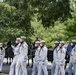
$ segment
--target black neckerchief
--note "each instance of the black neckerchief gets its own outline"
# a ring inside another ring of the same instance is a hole
[[[0,47],[1,50],[4,48]]]
[[[44,46],[41,46],[40,48],[39,55],[41,51],[41,49],[42,51]]]
[[[43,47],[45,46],[41,46],[41,50]]]
[[[76,46],[72,46],[72,50],[74,47]]]
[[[57,47],[54,47],[54,51],[55,49],[58,54],[59,49],[58,51],[57,48],[59,46],[55,46]]]
[[[21,45],[25,42],[21,42],[20,45],[20,46],[24,47]]]
[[[15,45],[15,48],[18,44],[17,42]]]
[[[39,47],[34,47],[37,49]]]
[[[58,47],[57,45],[55,48],[54,46],[54,50]]]
[[[23,44],[23,42],[20,43]]]
[[[36,52],[38,47],[35,47],[35,52]]]
[[[64,47],[62,45],[59,49],[61,52],[62,54],[62,50],[60,50]]]

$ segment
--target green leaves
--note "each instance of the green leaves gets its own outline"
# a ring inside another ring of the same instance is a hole
[[[39,21],[42,20],[42,23],[44,27],[48,27],[52,25],[54,25],[55,21],[57,21],[60,17],[62,22],[64,22],[68,17],[72,17],[71,16],[70,10],[71,11],[70,7],[69,0],[31,0],[31,2],[30,2],[33,7],[36,8],[35,10],[37,14],[38,13],[39,13],[38,18]],[[37,8],[39,10],[36,10]]]
[[[3,39],[8,40],[10,38],[14,39],[19,36],[24,35],[28,37],[29,36],[32,34],[33,34],[33,28],[31,27],[31,23],[30,22],[31,18],[29,10],[27,10],[23,7],[22,7],[18,9],[17,7],[13,6],[12,7],[13,3],[9,4],[11,3],[7,4],[8,3],[0,3],[0,39],[3,40]]]
[[[46,41],[46,45],[49,47],[52,46],[53,48],[54,41],[58,40],[59,41],[67,39],[66,38],[65,33],[66,27],[63,22],[62,24],[60,21],[56,21],[53,28],[51,25],[48,29],[48,27],[46,28],[44,28],[40,21],[39,22],[35,20],[37,19],[35,19],[32,23],[31,21],[32,26],[34,29],[34,36],[33,34],[31,38],[34,42],[35,36],[38,36],[40,40],[44,40],[43,39]]]
[[[65,41],[73,39],[71,38],[76,38],[76,32],[75,34],[76,28],[75,30],[76,26],[76,11],[74,8],[73,11],[70,7],[71,3],[70,0],[6,0],[2,3],[0,3],[0,38],[3,42],[3,38],[6,41],[10,38],[14,39],[19,36],[23,35],[27,36],[30,39],[34,40],[35,38],[33,37],[38,36],[39,36],[40,39],[42,39],[46,40],[47,44],[47,46],[52,46],[54,41],[57,40],[65,40]],[[76,0],[74,0],[74,3],[76,3]]]

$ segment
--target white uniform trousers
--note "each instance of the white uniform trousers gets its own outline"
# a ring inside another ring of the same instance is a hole
[[[73,63],[71,62],[69,62],[68,73],[68,75],[72,75],[72,71]]]
[[[74,74],[75,75],[76,75],[76,63],[73,64],[74,68],[73,66],[74,70],[73,72]]]
[[[0,71],[2,71],[3,63],[4,58],[0,58]]]
[[[65,75],[65,71],[64,66],[65,68],[64,64],[56,64],[55,72],[54,75]]]
[[[36,75],[42,75],[40,74],[47,75],[48,75],[47,66],[47,64],[43,62],[39,62],[38,69],[38,74]]]
[[[30,75],[37,75],[38,71],[38,62],[34,62],[33,65],[32,74]]]
[[[76,57],[75,57],[72,62],[73,62],[73,74],[76,75]]]
[[[19,58],[16,64],[16,74],[14,75],[20,75],[20,73],[23,73],[21,75],[27,75],[26,62],[27,61],[23,60],[23,58]],[[21,71],[22,71],[23,72],[21,72]]]
[[[51,66],[51,75],[54,75],[55,71],[55,67],[56,65],[54,60]]]
[[[18,54],[17,56],[15,56],[12,63],[10,67],[10,70],[9,75],[15,75],[15,69],[16,71],[15,67],[16,69],[16,63],[18,58]]]

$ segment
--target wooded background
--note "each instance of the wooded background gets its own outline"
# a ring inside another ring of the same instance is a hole
[[[3,0],[3,2],[1,2],[2,0],[0,2],[0,41],[6,44],[7,41],[11,38],[13,40],[15,40],[16,37],[20,37],[22,35],[26,36],[28,41],[28,42],[32,42],[34,41],[36,36],[38,36],[40,40],[43,39],[45,40],[48,47],[53,46],[54,41],[56,40],[61,41],[59,40],[64,40],[65,42],[69,42],[73,39],[76,39],[76,0]]]

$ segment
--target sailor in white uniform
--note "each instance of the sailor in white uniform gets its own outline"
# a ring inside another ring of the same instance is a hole
[[[45,44],[45,41],[43,39],[40,44],[41,47],[39,53],[39,61],[38,70],[38,74],[36,75],[42,75],[40,74],[47,75],[48,75],[47,66],[48,62],[47,57],[47,52],[48,50]],[[42,72],[43,72],[43,73],[42,74]]]
[[[13,49],[14,54],[14,58],[12,63],[10,67],[10,70],[9,75],[15,75],[15,73],[16,63],[20,53],[20,51],[19,51],[21,39],[20,38],[16,38],[16,46],[11,45],[11,46]]]
[[[5,55],[5,49],[3,47],[3,43],[0,43],[0,73],[2,73],[3,62]]]
[[[68,75],[72,75],[72,67],[74,71],[73,72],[74,75],[76,75],[76,41],[74,40],[72,40],[72,50],[70,54],[70,58],[68,70]]]
[[[35,44],[36,49],[35,50],[35,54],[33,66],[32,73],[31,75],[37,75],[38,71],[39,58],[39,54],[40,46],[40,41],[36,41]]]
[[[74,40],[72,40],[72,50],[70,54],[70,58],[68,70],[68,75],[72,75],[72,69],[74,65],[73,66],[73,61],[75,53],[74,51],[76,51],[74,49],[76,48],[75,45],[76,41]],[[74,60],[74,62],[75,62],[75,61]],[[74,73],[74,72],[73,71],[73,73]]]
[[[14,75],[27,75],[27,71],[26,66],[27,65],[26,62],[28,59],[28,55],[27,57],[28,51],[28,46],[26,42],[26,37],[25,36],[21,36],[21,39],[22,41],[20,45],[20,54],[16,64],[16,74]]]
[[[74,68],[73,74],[76,75],[76,44],[75,47],[73,49],[74,54],[73,55],[73,62],[72,60],[73,64],[73,70]]]
[[[60,44],[60,49],[59,47],[57,58],[56,63],[55,74],[53,75],[65,75],[65,71],[64,66],[65,68],[65,62],[66,50],[64,47],[64,41],[61,41]]]
[[[54,75],[55,71],[55,68],[57,57],[58,52],[59,48],[59,43],[60,42],[56,41],[54,43],[55,46],[54,47],[53,58],[53,62],[51,68],[51,75]]]

